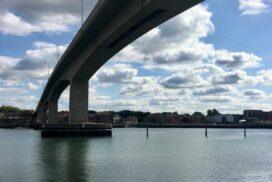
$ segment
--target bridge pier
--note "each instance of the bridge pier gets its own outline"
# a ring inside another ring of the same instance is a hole
[[[88,80],[72,80],[70,86],[70,94],[69,113],[69,123],[83,123],[88,121],[88,89],[89,87]]]
[[[58,101],[50,101],[49,104],[48,120],[48,123],[57,123],[57,119],[58,107]]]
[[[39,114],[37,115],[38,119],[42,122],[40,123],[47,123],[47,112],[45,109],[44,111],[40,111],[36,114]]]

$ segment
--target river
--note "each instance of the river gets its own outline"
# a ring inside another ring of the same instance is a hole
[[[146,139],[146,129],[128,128],[130,129],[113,129],[113,137],[89,138],[40,138],[40,131],[28,130],[24,129],[18,130],[8,130],[0,129],[0,181],[6,182],[13,181],[27,182],[70,181],[111,182],[184,182],[236,182],[248,182],[252,181],[257,182],[265,182],[272,181],[272,130],[267,130],[255,129],[247,130],[247,138],[244,138],[243,130],[239,129],[208,129],[208,138],[205,138],[205,133],[204,129],[149,129],[149,137]]]

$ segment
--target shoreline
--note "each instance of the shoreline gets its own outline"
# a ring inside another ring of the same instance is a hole
[[[246,124],[248,125],[240,124],[138,124],[136,125],[113,125],[113,128],[215,128],[234,129],[241,129],[245,128],[250,129],[272,129],[272,124]],[[18,125],[11,124],[11,125],[4,124],[0,124],[0,129],[10,129],[23,128],[27,128],[31,129],[40,130],[41,128],[41,124]]]
[[[272,129],[272,124],[250,124],[246,125],[242,124],[159,124],[161,125],[155,124],[140,124],[136,125],[113,125],[113,128],[216,128],[235,129],[241,129],[245,128],[252,129]]]

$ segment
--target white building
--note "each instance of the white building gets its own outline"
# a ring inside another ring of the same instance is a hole
[[[118,115],[115,115],[113,118],[113,124],[119,123],[120,122],[122,118]]]
[[[245,124],[246,122],[246,120],[242,119],[243,120],[239,120],[239,124]]]

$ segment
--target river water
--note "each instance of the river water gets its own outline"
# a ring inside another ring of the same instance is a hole
[[[140,182],[144,181],[159,182],[220,182],[230,181],[244,182],[261,182],[272,181],[272,130],[248,130],[246,139],[243,135],[243,130],[239,129],[208,129],[208,138],[205,138],[205,133],[204,129],[149,129],[149,138],[146,138],[145,129],[132,129],[113,129],[113,137],[91,138],[40,138],[40,131],[28,130],[4,130],[0,129],[0,181],[6,182],[19,182],[78,181],[103,182]]]

